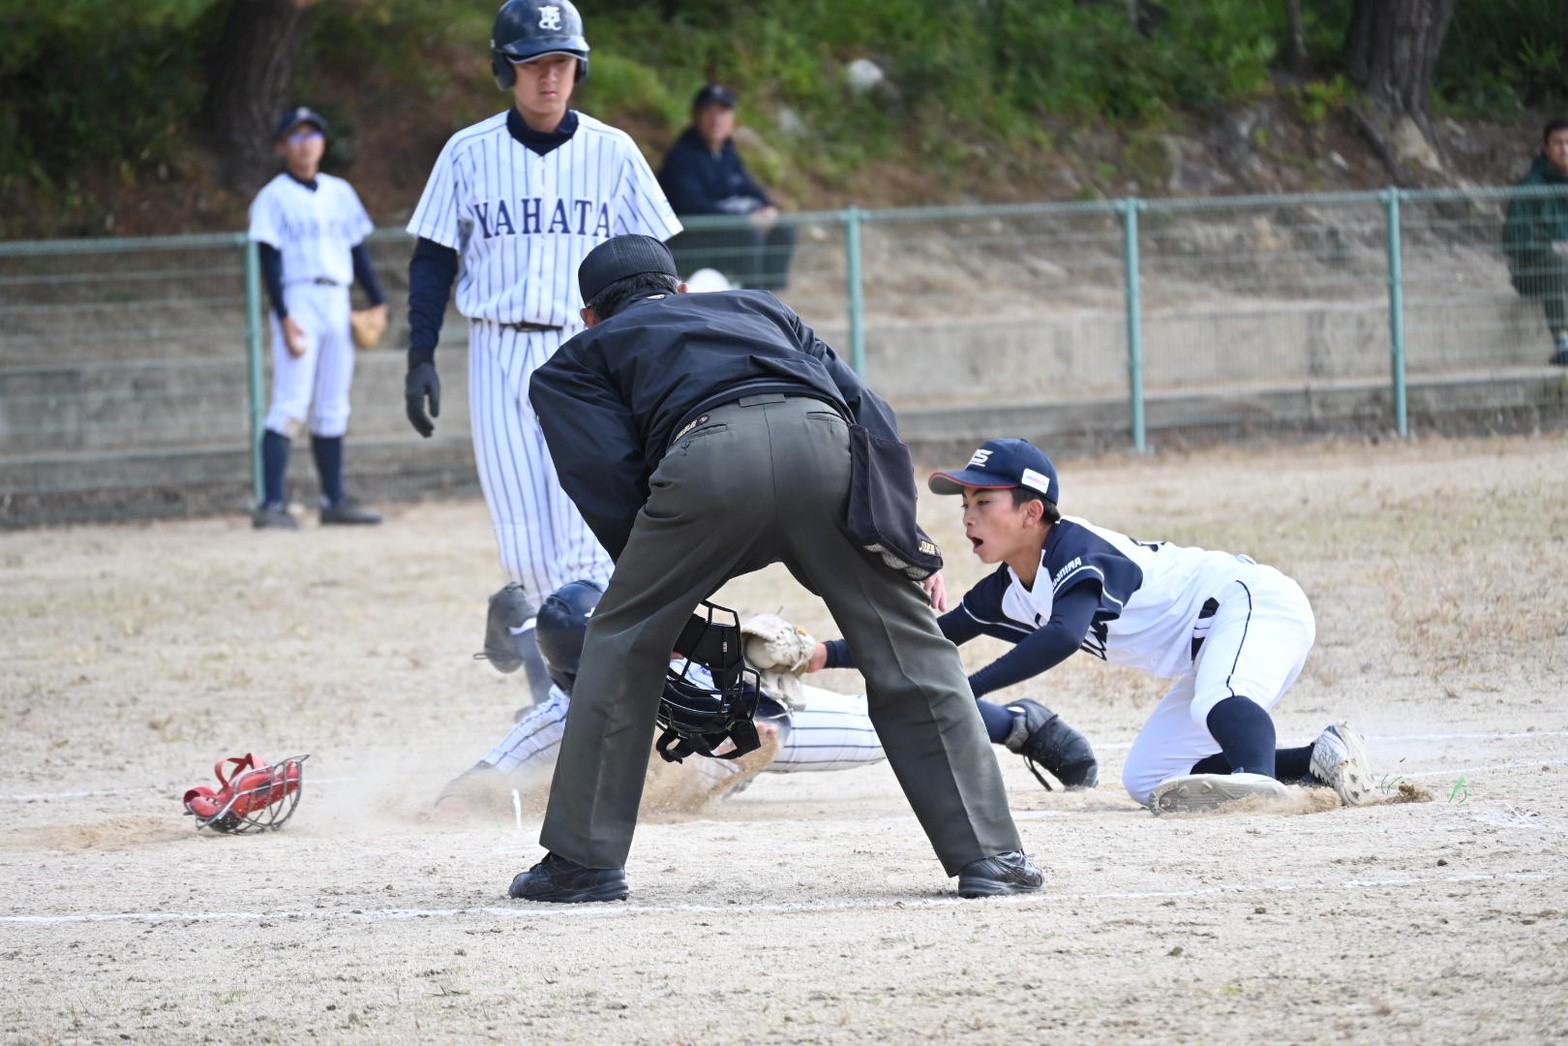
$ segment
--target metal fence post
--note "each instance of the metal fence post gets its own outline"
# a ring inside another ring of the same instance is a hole
[[[865,377],[863,299],[861,256],[861,209],[851,207],[842,212],[845,223],[846,287],[851,364],[854,371],[861,377]]]
[[[261,326],[262,322],[259,253],[258,243],[247,239],[245,243],[246,331],[248,366],[248,401],[250,420],[250,449],[252,481],[255,503],[259,505],[264,497],[263,468],[261,454],[261,441],[263,422],[263,379]]]
[[[1138,213],[1144,204],[1136,198],[1128,198],[1118,202],[1117,208],[1122,214],[1124,227],[1123,248],[1131,431],[1134,448],[1138,453],[1145,453],[1147,449],[1145,429],[1141,327],[1141,296],[1139,270],[1138,227]]]
[[[1402,299],[1401,223],[1400,206],[1401,191],[1397,188],[1391,188],[1381,193],[1385,206],[1386,218],[1389,317],[1392,393],[1396,429],[1401,438],[1408,435],[1406,370]]]

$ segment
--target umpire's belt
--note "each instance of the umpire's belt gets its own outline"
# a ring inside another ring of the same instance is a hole
[[[709,410],[730,406],[749,407],[784,402],[788,397],[782,392],[767,392],[741,396],[735,399],[713,405]],[[673,445],[694,429],[708,422],[710,415],[705,411],[698,416],[693,418],[680,428],[670,439],[669,446]]]

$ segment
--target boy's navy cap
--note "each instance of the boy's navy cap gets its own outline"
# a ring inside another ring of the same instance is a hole
[[[279,122],[274,136],[275,140],[280,139],[302,124],[308,123],[314,125],[325,135],[329,129],[327,123],[321,115],[310,108],[302,106],[290,109],[284,113]]]
[[[581,262],[578,274],[580,292],[584,303],[589,303],[610,285],[621,279],[647,273],[659,273],[680,279],[670,248],[654,237],[637,234],[624,234],[609,238],[593,248]]]
[[[692,108],[696,110],[706,106],[716,104],[733,109],[736,104],[735,96],[729,88],[719,84],[708,84],[701,88],[694,99]]]
[[[976,450],[962,470],[934,472],[928,479],[928,489],[941,496],[962,494],[964,487],[999,489],[1024,486],[1038,493],[1054,504],[1059,501],[1059,480],[1053,464],[1041,450],[1024,438],[1002,438],[988,441]]]

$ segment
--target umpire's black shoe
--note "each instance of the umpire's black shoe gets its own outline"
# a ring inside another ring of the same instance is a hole
[[[323,525],[375,525],[382,523],[382,517],[377,513],[370,510],[351,497],[346,497],[339,502],[321,507],[319,522]]]
[[[967,863],[959,872],[958,895],[967,898],[1039,891],[1044,876],[1022,851],[1011,851]]]
[[[547,853],[544,859],[525,872],[517,875],[512,882],[509,891],[510,897],[535,901],[563,903],[622,900],[628,898],[629,890],[623,869],[616,868],[608,869],[589,868],[552,853]]]

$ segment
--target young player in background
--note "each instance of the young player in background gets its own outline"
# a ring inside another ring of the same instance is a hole
[[[298,530],[298,521],[288,512],[285,479],[292,439],[308,429],[320,483],[322,524],[376,524],[381,518],[344,493],[343,442],[348,422],[355,353],[350,331],[350,285],[358,280],[374,308],[385,310],[383,295],[363,243],[374,226],[349,182],[320,171],[328,123],[318,114],[303,106],[284,113],[273,136],[285,169],[263,187],[250,208],[249,239],[258,244],[263,281],[272,304],[272,395],[261,443],[264,495],[253,516],[253,527]]]

